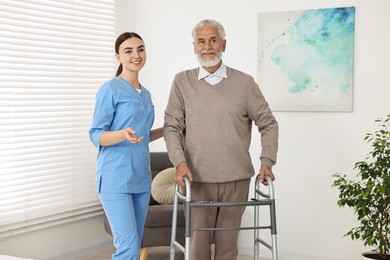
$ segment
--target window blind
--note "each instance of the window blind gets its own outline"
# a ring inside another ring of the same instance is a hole
[[[88,131],[92,121],[95,93],[103,83],[114,76],[117,63],[114,58],[114,43],[119,29],[118,10],[118,1],[112,0],[0,0],[0,237],[9,236],[18,233],[97,215],[102,213],[99,199],[95,191],[95,164],[97,152],[88,139]]]

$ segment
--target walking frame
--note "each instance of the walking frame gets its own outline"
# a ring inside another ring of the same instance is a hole
[[[260,183],[258,178],[256,176],[255,187],[255,197],[249,201],[241,202],[223,202],[201,201],[191,201],[191,186],[187,177],[184,178],[186,189],[186,195],[181,194],[179,190],[179,186],[176,182],[174,189],[174,195],[171,239],[170,254],[170,260],[175,260],[176,247],[184,254],[185,260],[190,260],[189,256],[190,248],[191,231],[229,230],[254,230],[254,260],[259,260],[260,243],[272,252],[272,260],[278,260],[277,245],[276,215],[275,210],[275,197],[273,184],[271,179],[268,175],[264,177],[268,183],[269,192],[268,194],[264,193],[260,190]],[[191,228],[191,207],[233,207],[235,206],[254,206],[254,226],[250,227],[212,228]],[[186,201],[184,204],[186,214],[185,223],[185,245],[184,247],[176,241],[177,211],[179,199]],[[260,226],[259,221],[259,206],[269,206],[270,212],[270,225]],[[271,237],[271,245],[259,237],[260,229],[270,229]]]

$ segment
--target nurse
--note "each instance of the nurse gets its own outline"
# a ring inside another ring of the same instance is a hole
[[[96,177],[96,190],[99,194],[102,205],[108,219],[113,235],[113,242],[116,252],[112,255],[112,259],[138,260],[139,253],[150,196],[151,182],[149,147],[149,142],[162,137],[163,133],[162,127],[151,131],[154,120],[154,108],[149,91],[139,82],[139,72],[145,64],[146,60],[145,44],[140,36],[133,32],[125,32],[118,37],[115,44],[115,55],[120,64],[115,77],[103,84],[97,93],[93,120],[89,135],[90,140],[98,150]]]

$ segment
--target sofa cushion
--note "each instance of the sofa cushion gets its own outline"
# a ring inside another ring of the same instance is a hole
[[[171,163],[167,152],[151,152],[150,155],[150,162],[152,174],[152,179],[154,179],[157,174],[161,171],[168,168],[173,167],[172,163]],[[156,201],[154,199],[151,195],[150,198],[150,205],[158,205],[160,204]]]
[[[168,168],[158,173],[154,178],[152,182],[151,189],[151,195],[155,201],[156,201],[160,204],[173,204],[174,190],[174,184],[175,186],[174,177],[176,172],[175,168]]]

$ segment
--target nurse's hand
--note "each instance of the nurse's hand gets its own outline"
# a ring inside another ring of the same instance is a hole
[[[125,138],[130,142],[134,144],[138,144],[142,142],[143,140],[143,136],[139,137],[140,138],[136,137],[136,131],[131,128],[126,128],[128,129],[124,129],[125,133]]]

